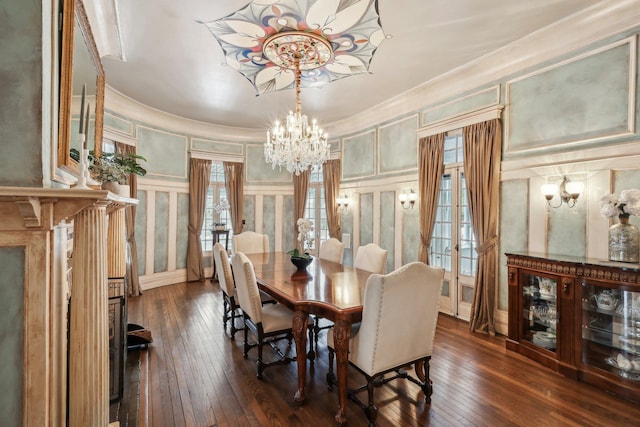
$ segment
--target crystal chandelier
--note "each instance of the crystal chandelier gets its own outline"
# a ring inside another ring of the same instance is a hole
[[[271,163],[273,168],[277,166],[297,175],[315,165],[322,165],[330,156],[330,147],[327,141],[327,134],[323,132],[314,118],[310,126],[307,116],[301,112],[300,92],[301,76],[302,69],[309,70],[323,66],[331,59],[332,51],[329,42],[319,35],[294,31],[274,35],[265,41],[264,50],[265,55],[274,63],[285,69],[293,69],[295,73],[295,85],[296,97],[295,112],[290,111],[283,123],[276,121],[272,129],[267,131],[267,140],[264,145],[264,153],[267,163]]]

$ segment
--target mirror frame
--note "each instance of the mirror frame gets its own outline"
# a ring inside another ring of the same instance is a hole
[[[103,67],[82,0],[64,0],[63,7],[63,15],[60,84],[58,150],[57,156],[58,166],[76,175],[78,174],[78,163],[70,157],[71,113],[73,70],[73,64],[75,21],[77,20],[96,69],[97,78],[96,85],[96,93],[94,135],[95,156],[100,156],[102,149],[104,109],[105,76]]]

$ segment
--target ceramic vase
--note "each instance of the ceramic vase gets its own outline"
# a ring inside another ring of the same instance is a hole
[[[304,270],[310,265],[313,260],[313,257],[306,258],[291,256],[291,262],[296,266],[298,270]]]
[[[638,263],[639,259],[640,243],[640,233],[638,227],[629,223],[629,218],[620,216],[617,224],[612,225],[609,229],[608,237],[609,255],[609,260],[632,263]]]

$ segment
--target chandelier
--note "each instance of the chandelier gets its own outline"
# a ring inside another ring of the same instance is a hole
[[[307,116],[301,112],[300,91],[302,70],[313,70],[326,64],[332,57],[333,52],[330,44],[325,38],[317,34],[294,31],[276,33],[265,41],[263,51],[266,57],[279,67],[294,71],[296,100],[295,107],[295,112],[290,111],[283,122],[276,121],[272,129],[267,130],[267,139],[264,145],[264,153],[266,162],[271,163],[273,168],[277,166],[297,175],[316,165],[322,165],[330,156],[330,147],[327,141],[327,136],[313,119],[310,126]]]

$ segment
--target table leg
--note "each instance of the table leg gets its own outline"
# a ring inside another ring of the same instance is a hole
[[[306,336],[308,321],[308,313],[296,309],[293,316],[293,335],[296,346],[296,357],[298,373],[298,389],[294,397],[295,402],[300,403],[304,402],[305,398],[306,368]]]
[[[336,320],[334,328],[334,347],[336,356],[338,391],[338,410],[335,416],[336,423],[342,427],[346,422],[346,409],[347,389],[348,367],[349,339],[350,339],[351,325],[349,322],[342,320]]]

